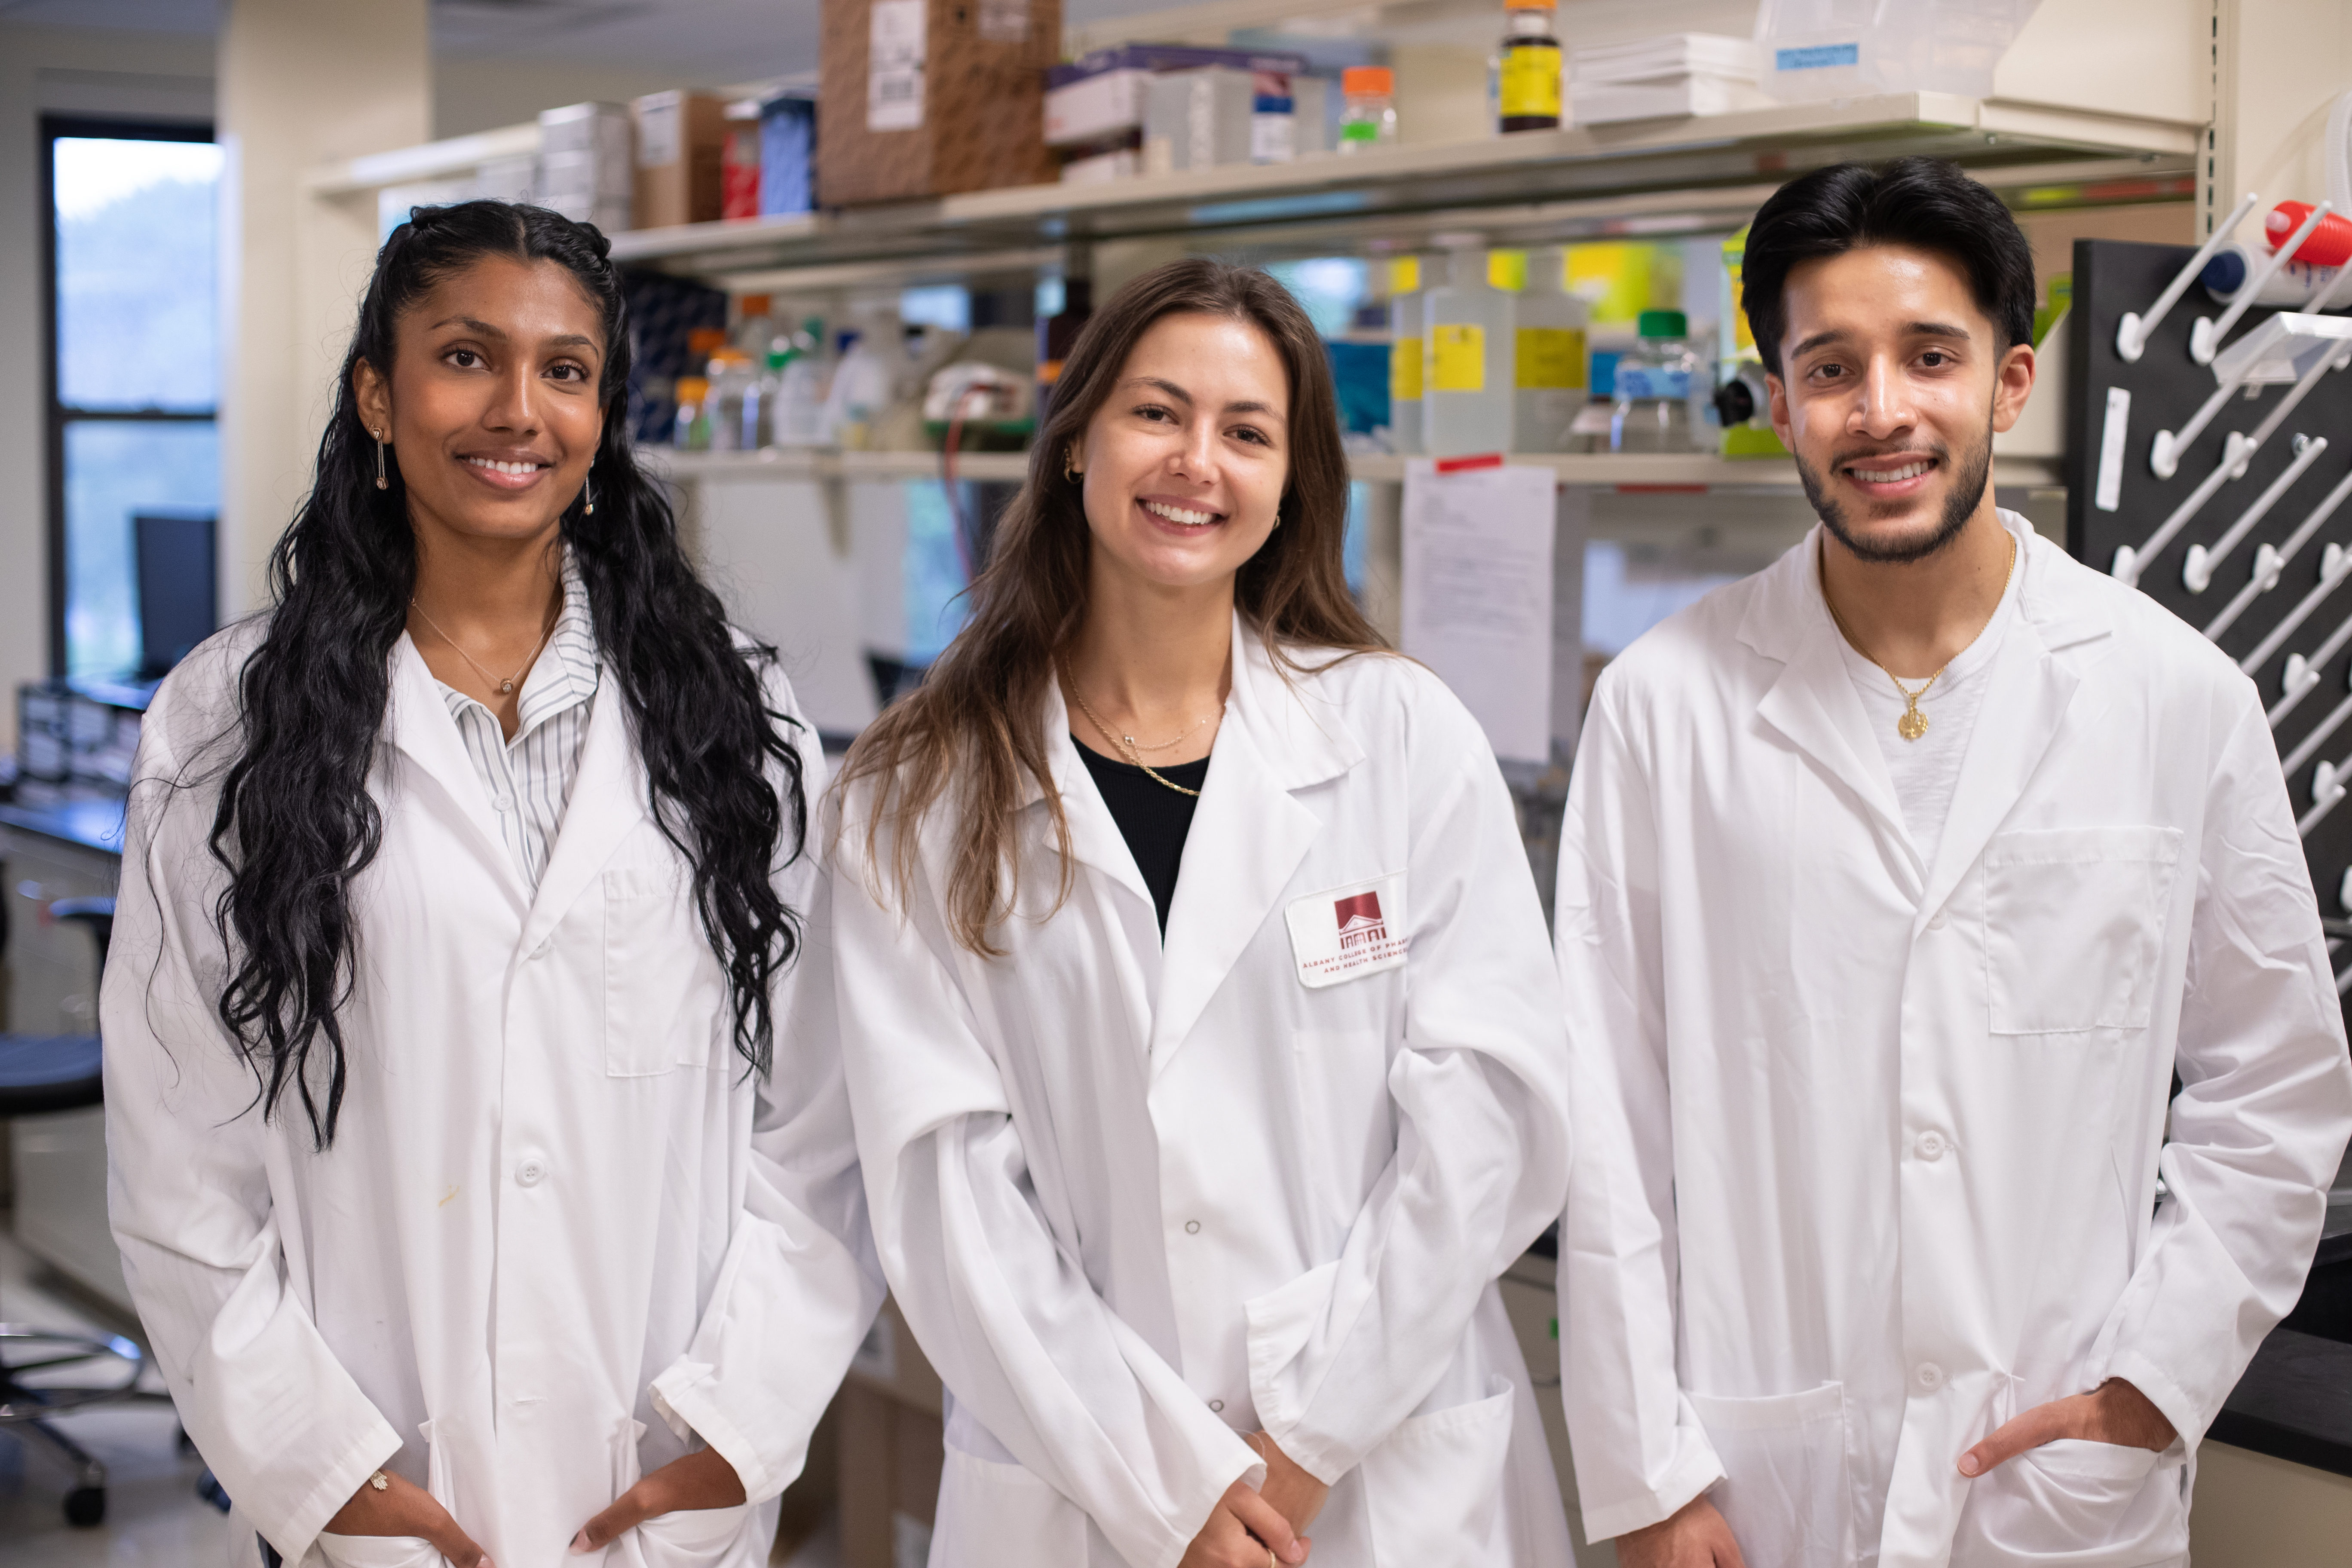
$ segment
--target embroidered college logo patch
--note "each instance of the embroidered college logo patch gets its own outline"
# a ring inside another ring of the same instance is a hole
[[[1402,966],[1406,956],[1403,872],[1399,872],[1291,900],[1285,914],[1301,984],[1316,989]]]

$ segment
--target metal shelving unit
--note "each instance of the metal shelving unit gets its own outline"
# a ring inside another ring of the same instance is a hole
[[[2200,128],[2171,121],[1913,91],[1702,117],[1664,119],[1316,157],[1282,164],[1223,166],[1088,184],[1029,185],[845,211],[632,231],[613,237],[614,258],[751,289],[866,283],[879,264],[902,276],[1014,271],[1052,264],[1066,249],[1108,240],[1186,235],[1269,252],[1416,242],[1435,229],[1471,223],[1499,237],[1538,229],[1554,237],[1735,225],[1785,178],[1834,161],[1923,153],[1952,158],[2003,188],[2184,176],[2193,170]],[[317,197],[352,197],[385,184],[460,173],[484,160],[535,149],[537,127],[525,125],[322,168],[307,184]]]
[[[1636,454],[1511,454],[1510,463],[1550,467],[1563,484],[1635,489],[1790,493],[1801,487],[1793,463],[1784,459],[1729,459],[1707,454],[1642,455]],[[838,451],[778,448],[751,452],[688,452],[648,447],[639,456],[664,477],[681,483],[803,479],[816,481],[940,478],[941,456],[934,451]],[[1027,476],[1027,456],[1021,453],[961,453],[956,460],[957,479],[982,482],[1020,482]],[[2063,483],[2058,458],[2001,458],[1996,459],[1993,483],[1999,488],[2044,489]],[[1410,458],[1368,453],[1350,458],[1350,478],[1362,482],[1399,484]]]

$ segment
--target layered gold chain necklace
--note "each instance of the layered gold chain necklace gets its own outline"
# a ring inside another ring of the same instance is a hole
[[[1190,729],[1171,741],[1149,747],[1140,746],[1134,738],[1113,731],[1088,704],[1065,666],[1062,671],[1064,683],[1082,711],[1101,735],[1114,746],[1131,763],[1159,784],[1181,795],[1197,798],[1202,792],[1178,784],[1151,767],[1143,759],[1144,751],[1162,751],[1175,747],[1218,716],[1213,714],[1201,719]]]
[[[1860,643],[1847,627],[1828,594],[1825,574],[1822,580],[1823,600],[1840,634],[1861,656],[1885,673],[1906,701],[1906,710],[1895,723],[1898,735],[1906,742],[1916,742],[1929,730],[1929,721],[1920,710],[1919,701],[1949,668],[1949,659],[1916,689],[1909,688]],[[2016,538],[2011,534],[2010,559],[2001,595],[2003,599],[2013,578],[2019,552]]]

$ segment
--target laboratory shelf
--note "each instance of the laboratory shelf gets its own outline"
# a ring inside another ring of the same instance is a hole
[[[1215,236],[1260,247],[1328,246],[1335,237],[1415,244],[1441,226],[1549,226],[1552,232],[1641,232],[1695,220],[1736,221],[1791,174],[1841,160],[1927,153],[1953,158],[1997,185],[2021,187],[2176,176],[2192,169],[2199,128],[2160,120],[1929,92],[1901,92],[1703,117],[1676,117],[1427,145],[1402,144],[1345,157],[1328,153],[1281,164],[1222,166],[1091,184],[1024,185],[866,208],[629,231],[612,237],[615,259],[759,289],[818,284],[818,279],[761,274],[827,268],[835,286],[855,286],[860,265],[974,272],[1036,265],[1038,249],[1135,237]],[[528,126],[352,161],[315,172],[308,184],[317,195],[336,196],[465,170],[482,159],[535,146],[536,128]]]
[[[1794,491],[1801,487],[1793,463],[1785,459],[1729,458],[1696,454],[1518,454],[1507,458],[1513,464],[1549,467],[1564,485],[1665,490]],[[832,451],[773,448],[753,452],[686,452],[651,447],[639,448],[640,457],[657,473],[678,482],[775,479],[864,480],[936,478],[941,474],[940,454],[929,451]],[[1997,457],[1993,474],[1996,488],[2047,489],[2062,484],[2058,459]],[[1018,482],[1026,478],[1028,457],[1022,453],[982,452],[959,455],[957,477],[977,481]],[[1370,484],[1402,481],[1408,457],[1361,453],[1349,458],[1351,479]]]

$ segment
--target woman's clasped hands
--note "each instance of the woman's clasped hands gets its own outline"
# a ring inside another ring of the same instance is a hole
[[[1265,1484],[1255,1489],[1244,1480],[1236,1480],[1226,1491],[1184,1553],[1179,1568],[1271,1568],[1275,1564],[1299,1565],[1307,1561],[1312,1541],[1303,1532],[1322,1508],[1329,1488],[1290,1458],[1269,1436],[1258,1432],[1244,1438],[1267,1463]]]

